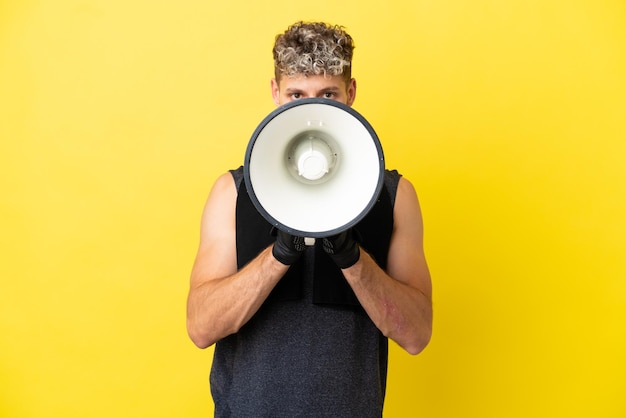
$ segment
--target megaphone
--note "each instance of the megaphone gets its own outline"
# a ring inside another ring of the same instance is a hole
[[[381,144],[374,130],[364,117],[347,105],[333,100],[318,98],[308,98],[293,101],[276,108],[258,125],[247,146],[244,164],[244,179],[248,193],[257,211],[272,225],[291,234],[313,239],[335,235],[356,225],[373,207],[382,188],[384,175],[384,158]]]

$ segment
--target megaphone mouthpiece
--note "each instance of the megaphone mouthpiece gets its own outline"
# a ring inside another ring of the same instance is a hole
[[[318,132],[305,132],[304,135],[300,135],[294,139],[293,144],[288,154],[288,158],[291,162],[292,172],[300,176],[299,180],[310,181],[316,181],[322,179],[335,166],[336,158],[336,154],[329,143],[329,138]]]

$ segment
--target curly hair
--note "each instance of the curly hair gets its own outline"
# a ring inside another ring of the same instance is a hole
[[[348,82],[351,78],[351,63],[353,55],[354,45],[352,37],[340,26],[319,22],[300,22],[293,24],[282,34],[276,36],[273,52],[276,81],[283,76],[291,77],[297,74],[330,76],[341,75]]]

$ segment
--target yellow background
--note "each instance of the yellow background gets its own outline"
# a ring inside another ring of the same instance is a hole
[[[435,323],[432,344],[420,355],[412,358],[393,345],[386,408],[387,417],[626,417],[626,127],[626,3],[621,0],[514,0],[294,1],[6,0],[0,3],[0,417],[200,417],[212,414],[208,377],[212,351],[196,350],[185,334],[185,302],[187,282],[197,243],[201,209],[212,182],[221,173],[240,164],[253,129],[273,107],[268,86],[272,72],[271,49],[274,36],[295,20],[321,19],[345,25],[358,43],[353,68],[359,85],[355,108],[373,124],[383,143],[388,167],[397,168],[415,184],[423,207],[426,249],[434,282]]]

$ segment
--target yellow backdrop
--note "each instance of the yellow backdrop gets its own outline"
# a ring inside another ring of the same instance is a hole
[[[241,163],[252,130],[273,107],[268,86],[272,72],[271,49],[274,35],[296,20],[322,19],[346,25],[357,41],[354,71],[359,87],[355,107],[373,124],[383,143],[388,167],[399,169],[418,189],[425,217],[426,247],[434,283],[435,325],[432,343],[420,356],[412,357],[392,346],[386,417],[626,417],[624,391],[626,371],[626,8],[623,0],[399,1],[294,1],[11,0],[0,2],[0,278],[0,417],[200,417],[212,414],[208,377],[212,351],[196,350],[185,334],[185,301],[188,277],[196,248],[201,208],[214,178]]]

